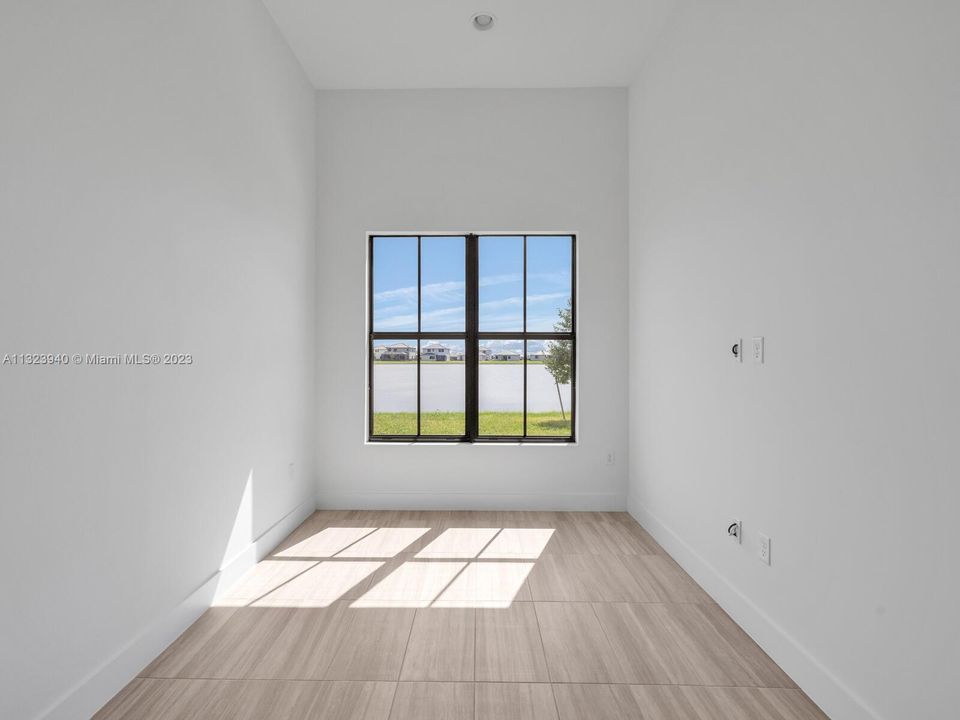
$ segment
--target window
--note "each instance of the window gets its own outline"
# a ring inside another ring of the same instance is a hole
[[[370,441],[443,441],[496,442],[537,441],[570,442],[575,438],[576,318],[576,237],[570,234],[465,234],[448,236],[424,235],[373,235],[369,237],[368,328],[368,434]]]

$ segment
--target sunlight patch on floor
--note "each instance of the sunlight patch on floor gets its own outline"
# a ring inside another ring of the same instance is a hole
[[[430,531],[430,528],[380,528],[335,555],[339,557],[388,558],[393,557]]]
[[[416,554],[416,558],[455,558],[459,559],[476,557],[494,538],[500,530],[499,528],[448,528],[422,550]]]
[[[326,607],[342,597],[384,565],[383,561],[325,561],[299,575],[253,603],[252,607]]]
[[[300,542],[275,554],[276,557],[331,557],[335,555],[364,537],[376,531],[374,527],[363,528],[351,527],[328,527]]]
[[[439,596],[432,604],[432,607],[447,608],[506,608],[510,606],[522,587],[535,563],[529,562],[485,562],[483,563],[470,563]]]
[[[554,534],[554,528],[504,528],[478,556],[483,559],[537,559],[542,553]]]
[[[292,561],[264,560],[249,570],[234,587],[214,602],[213,606],[244,606],[285,584],[317,564],[315,561]]]
[[[410,561],[404,563],[350,605],[354,608],[417,608],[428,607],[437,596],[466,566],[466,562],[418,562]]]
[[[352,600],[350,608],[508,608],[520,594],[535,563],[553,537],[554,528],[521,528],[461,527],[445,528],[425,546],[420,541],[433,529],[422,527],[327,527],[257,563],[231,590],[213,604],[222,607],[260,607],[325,608],[340,600]],[[402,553],[415,551],[420,550],[391,561]]]

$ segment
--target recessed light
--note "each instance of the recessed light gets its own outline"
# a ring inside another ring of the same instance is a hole
[[[480,31],[485,31],[490,29],[494,24],[496,20],[495,16],[491,13],[487,12],[478,12],[472,16],[471,21],[474,28]]]

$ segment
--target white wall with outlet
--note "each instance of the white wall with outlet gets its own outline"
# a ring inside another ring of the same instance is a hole
[[[622,89],[319,92],[317,97],[319,193],[318,307],[319,311],[318,396],[319,503],[323,506],[351,507],[624,509],[627,459],[627,161],[626,92]],[[572,231],[578,233],[577,445],[406,445],[365,443],[366,233],[370,231]]]
[[[677,13],[631,92],[630,509],[835,720],[943,720],[960,708],[960,620],[955,608],[960,582],[954,550],[960,541],[955,515],[960,504],[957,440],[960,435],[960,338],[956,329],[960,295],[960,95],[958,88],[960,5],[954,2],[692,2]],[[742,546],[727,538],[727,526],[742,520]],[[730,348],[741,337],[747,348],[742,364],[733,360]],[[753,362],[752,338],[763,336],[762,364]],[[770,538],[769,567],[760,560],[761,534]]]
[[[0,366],[0,514],[4,575],[0,604],[0,718],[88,718],[186,627],[210,600],[219,580],[253,562],[258,551],[314,507],[312,412],[314,316],[313,296],[315,195],[313,90],[259,0],[172,1],[149,3],[4,3],[0,32],[0,353],[190,353],[194,362],[179,366]]]

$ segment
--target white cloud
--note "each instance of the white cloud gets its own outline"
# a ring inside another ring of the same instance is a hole
[[[422,286],[422,298],[440,298],[452,296],[462,298],[465,291],[465,283],[461,281],[446,281],[448,282],[429,283]],[[416,301],[417,295],[417,286],[408,286],[382,291],[374,294],[374,301],[399,300],[404,301],[409,300]]]
[[[527,300],[528,306],[533,303],[547,302],[553,300],[562,299],[566,299],[569,297],[569,293],[565,292],[560,292],[556,293],[552,293],[535,295],[528,295]]]
[[[433,331],[460,331],[464,329],[463,322],[465,284],[459,281],[424,284],[421,296],[423,306],[428,309],[422,314],[422,326]],[[383,291],[375,294],[375,326],[378,331],[412,329],[416,327],[417,287],[411,286]],[[508,331],[517,329],[518,312],[503,312],[512,309],[519,309],[523,303],[522,296],[517,296],[481,302],[480,307],[483,329],[487,331]],[[540,316],[530,315],[530,307],[569,298],[569,291],[527,295],[528,325],[540,328],[551,327],[557,318],[552,314]],[[518,282],[522,276],[518,274],[505,274],[480,278],[480,285],[486,287]],[[530,274],[530,278],[567,278],[556,274]],[[545,309],[537,311],[543,313]]]
[[[479,286],[483,287],[523,282],[520,273],[513,273],[511,274],[507,274],[483,276],[479,277]]]
[[[462,330],[464,309],[461,305],[460,307],[445,308],[423,313],[421,319],[422,326],[428,331]],[[378,309],[374,322],[376,331],[386,331],[398,329],[415,330],[417,323],[417,313],[402,315],[397,315],[389,317],[382,317]]]

